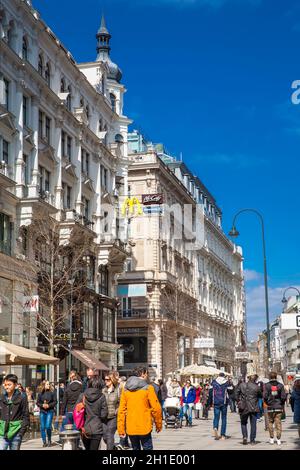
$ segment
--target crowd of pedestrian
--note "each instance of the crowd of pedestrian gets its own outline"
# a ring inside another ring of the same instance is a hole
[[[188,379],[182,384],[175,378],[169,379],[166,384],[162,380],[150,379],[146,368],[141,367],[134,370],[130,378],[122,377],[115,371],[109,372],[102,377],[93,369],[87,369],[85,378],[81,378],[75,369],[70,372],[68,383],[55,386],[46,380],[42,381],[35,393],[30,387],[23,388],[16,375],[10,374],[5,377],[3,383],[3,391],[0,397],[0,450],[19,450],[26,431],[31,423],[31,416],[39,416],[42,447],[52,446],[52,433],[56,423],[55,417],[61,415],[61,432],[67,427],[80,431],[82,444],[86,450],[97,450],[104,447],[108,450],[118,449],[149,450],[153,449],[152,434],[154,425],[157,433],[161,432],[164,418],[166,424],[168,416],[168,402],[172,401],[173,405],[178,411],[180,422],[185,422],[186,427],[191,427],[194,419],[209,419],[209,409],[213,409],[213,435],[216,440],[226,440],[227,417],[228,407],[231,413],[239,413],[243,445],[256,445],[257,421],[265,418],[265,430],[269,432],[269,443],[281,446],[282,422],[285,418],[285,406],[291,405],[294,422],[297,426],[300,439],[300,376],[296,376],[293,387],[285,386],[277,380],[276,372],[270,372],[269,381],[260,381],[257,375],[250,376],[247,380],[240,380],[236,385],[222,373],[213,380],[194,384]],[[119,443],[115,442],[116,431],[119,436]]]

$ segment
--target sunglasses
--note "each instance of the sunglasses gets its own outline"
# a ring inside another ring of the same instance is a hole
[[[105,378],[105,381],[111,381],[111,379],[109,378]]]

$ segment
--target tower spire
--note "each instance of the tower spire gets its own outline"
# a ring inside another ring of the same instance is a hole
[[[106,24],[104,14],[102,14],[100,26],[96,35],[97,41],[97,59],[95,60],[105,60],[109,56],[110,50],[111,49],[109,44],[110,42],[111,36],[106,26]]]

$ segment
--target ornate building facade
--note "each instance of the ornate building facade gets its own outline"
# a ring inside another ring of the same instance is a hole
[[[166,154],[162,146],[145,142],[138,130],[128,135],[130,164],[128,178],[129,194],[137,209],[128,213],[129,230],[128,237],[132,247],[132,259],[128,262],[126,274],[120,276],[118,293],[120,304],[118,320],[118,340],[123,346],[125,354],[124,372],[128,373],[132,367],[141,364],[149,366],[153,375],[161,377],[188,364],[205,362],[233,373],[236,349],[245,346],[245,314],[242,251],[227,238],[222,229],[222,214],[213,197],[199,179],[192,174],[185,164]],[[191,242],[185,228],[184,212],[186,207],[191,208],[192,228],[198,225],[200,240]],[[165,237],[164,228],[166,217],[171,220]],[[208,339],[207,348],[200,342],[199,338]],[[175,237],[176,225],[179,230],[180,237]],[[197,213],[197,207],[201,207],[201,211]]]
[[[110,231],[104,221],[106,203],[114,207],[120,193],[127,193],[127,129],[130,122],[123,114],[123,98],[125,89],[121,82],[121,70],[110,59],[110,36],[103,17],[97,35],[97,56],[94,62],[78,64],[29,2],[20,0],[3,0],[0,4],[0,220],[0,291],[1,301],[0,338],[32,348],[48,349],[38,338],[33,324],[26,328],[21,320],[24,301],[29,293],[38,294],[39,289],[37,276],[22,278],[21,272],[26,272],[26,263],[34,262],[34,245],[27,233],[36,221],[51,217],[58,222],[60,244],[66,246],[76,239],[89,241],[88,260],[89,281],[86,298],[81,311],[80,331],[76,332],[73,346],[90,352],[93,357],[102,360],[108,367],[117,366],[116,315],[115,287],[117,274],[123,271],[124,262],[128,256],[125,240],[126,226],[114,213]],[[65,362],[61,364],[65,371],[69,339],[57,345],[57,352]],[[73,366],[83,367],[74,359]],[[69,301],[64,308],[70,309]]]

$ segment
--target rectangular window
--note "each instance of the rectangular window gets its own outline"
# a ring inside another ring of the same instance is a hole
[[[12,225],[10,222],[9,216],[5,214],[1,213],[0,214],[0,251],[8,255],[11,255],[11,250],[12,230]]]
[[[24,154],[23,155],[24,168],[24,172],[23,181],[25,185],[26,185],[30,184],[30,174],[29,163],[29,159],[28,155]]]
[[[69,159],[69,161],[71,161],[72,153],[72,138],[69,136],[67,136],[67,155]]]
[[[81,148],[81,169],[82,173],[84,173],[84,169],[85,157],[85,152],[83,148]]]
[[[61,155],[62,157],[65,156],[65,152],[66,138],[66,134],[62,129],[61,134]]]
[[[39,138],[42,139],[43,137],[43,112],[41,111],[39,111]]]
[[[6,79],[4,77],[3,83],[4,81],[4,103],[3,103],[6,109],[9,110],[10,108],[10,82]]]
[[[71,187],[69,186],[67,186],[66,191],[66,208],[69,209],[71,208]]]
[[[9,142],[3,139],[2,142],[2,161],[4,161],[7,165],[9,162]]]
[[[41,194],[43,190],[43,169],[40,165],[39,167],[39,193]]]
[[[50,137],[51,131],[51,119],[47,116],[46,115],[45,124],[45,135],[47,143],[50,144],[51,136]]]
[[[23,124],[24,126],[28,126],[28,99],[27,97],[23,95]]]
[[[86,219],[89,220],[89,200],[85,199],[85,203],[84,214]]]
[[[85,158],[85,163],[86,161],[85,167],[85,171],[88,176],[89,174],[89,155],[90,154],[86,153]]]
[[[45,171],[45,191],[48,191],[49,193],[50,189],[50,172],[46,170]]]
[[[105,167],[101,166],[101,183],[102,189],[107,189],[107,179],[108,171]]]

